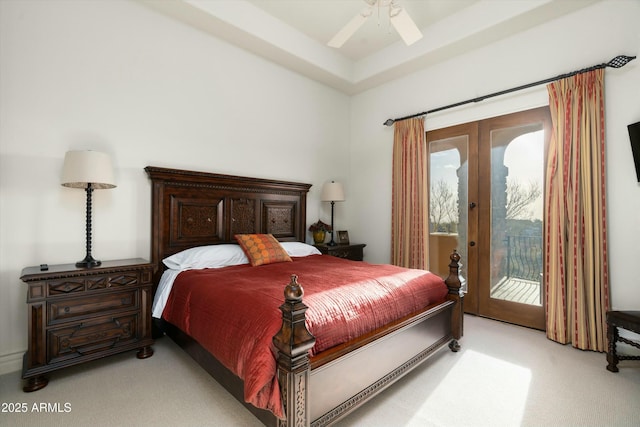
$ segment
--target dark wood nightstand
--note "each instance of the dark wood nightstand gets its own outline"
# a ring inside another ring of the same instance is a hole
[[[46,386],[48,381],[44,374],[66,367],[138,348],[137,357],[143,359],[153,355],[151,330],[152,279],[153,265],[142,259],[129,259],[114,261],[104,261],[101,266],[90,268],[76,268],[74,264],[53,265],[44,270],[40,266],[24,268],[20,279],[28,285],[27,301],[28,307],[28,349],[24,356],[22,376],[28,383],[22,388],[26,392],[36,391]]]
[[[327,254],[329,255],[356,261],[363,261],[363,249],[367,244],[339,244],[334,246],[330,246],[325,244],[320,245],[313,245],[323,254]]]

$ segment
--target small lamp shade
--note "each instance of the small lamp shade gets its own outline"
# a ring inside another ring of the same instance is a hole
[[[345,200],[343,187],[342,184],[334,181],[329,182],[331,183],[325,183],[322,190],[321,197],[321,201],[332,201],[334,202],[339,201],[343,201]]]
[[[79,188],[87,188],[89,183],[93,189],[108,189],[116,187],[111,160],[108,154],[95,151],[68,151],[65,156],[62,174],[61,184],[66,187]]]

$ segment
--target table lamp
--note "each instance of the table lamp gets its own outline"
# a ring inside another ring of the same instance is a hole
[[[108,154],[94,151],[68,151],[65,156],[62,174],[61,184],[66,187],[75,188],[83,188],[86,192],[86,255],[84,259],[76,263],[76,267],[87,268],[95,267],[101,265],[101,261],[95,260],[91,254],[91,203],[93,190],[98,189],[110,189],[116,187],[113,174],[113,170],[111,160]]]
[[[331,183],[325,183],[322,190],[321,197],[322,201],[331,201],[331,241],[326,245],[331,246],[336,246],[336,242],[334,240],[334,206],[335,202],[343,201],[345,200],[343,187],[342,184],[334,181],[329,182]]]

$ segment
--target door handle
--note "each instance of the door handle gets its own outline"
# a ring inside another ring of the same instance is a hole
[[[472,209],[476,207],[477,206],[475,202],[471,202],[469,205],[469,208]]]
[[[475,246],[476,242],[474,241],[470,241],[469,244],[471,247]]]

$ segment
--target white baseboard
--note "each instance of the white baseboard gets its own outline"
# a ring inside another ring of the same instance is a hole
[[[24,351],[19,352],[11,353],[4,355],[0,355],[0,375],[2,375],[13,372],[22,370],[22,363]]]

